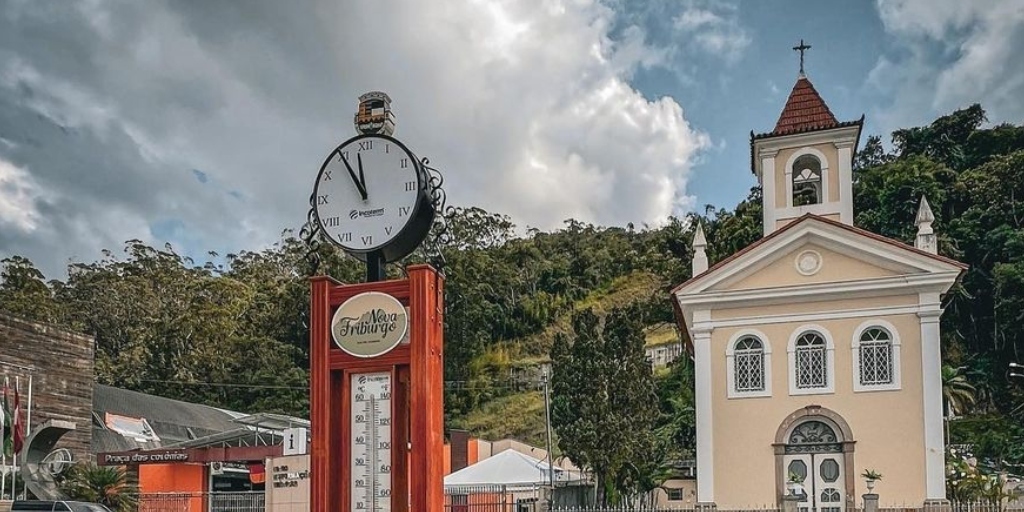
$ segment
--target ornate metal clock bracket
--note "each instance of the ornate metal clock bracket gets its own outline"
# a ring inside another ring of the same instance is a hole
[[[424,156],[421,160],[421,165],[426,174],[428,190],[435,215],[429,234],[417,252],[423,260],[431,263],[443,275],[446,262],[442,248],[451,243],[452,239],[448,219],[455,211],[454,207],[447,206],[447,197],[446,192],[443,188],[444,180],[443,174],[437,169],[431,166],[428,158]]]
[[[310,207],[307,213],[307,218],[306,222],[301,229],[299,235],[301,240],[305,243],[307,250],[304,256],[311,268],[310,275],[316,275],[319,270],[321,259],[319,251],[320,245],[320,236],[321,228],[317,218],[316,207],[316,194],[315,191],[310,195],[309,203]]]

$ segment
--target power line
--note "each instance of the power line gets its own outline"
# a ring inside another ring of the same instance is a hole
[[[511,389],[524,390],[538,390],[544,385],[540,383],[508,380],[502,383],[486,384],[478,384],[473,381],[459,380],[444,381],[445,388],[452,390],[507,390]],[[300,390],[305,391],[309,389],[308,385],[304,386],[265,385],[198,381],[189,381],[146,379],[140,379],[140,382],[194,386],[254,389]],[[473,385],[465,385],[473,382]]]
[[[263,389],[303,390],[309,390],[308,386],[301,386],[303,387],[293,386],[263,385],[250,384],[220,383],[196,381],[180,381],[166,380],[140,379],[141,382],[200,386],[215,387],[242,388]]]

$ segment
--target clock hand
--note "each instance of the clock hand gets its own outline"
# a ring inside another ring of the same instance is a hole
[[[362,192],[363,199],[366,200],[367,198],[367,192],[364,174],[363,172],[363,168],[361,160],[361,154],[357,152],[357,159],[359,170],[359,179]]]
[[[341,159],[345,165],[349,174],[356,186],[363,200],[367,200],[367,195],[364,187],[360,179],[356,177],[355,173],[345,157],[339,153]]]

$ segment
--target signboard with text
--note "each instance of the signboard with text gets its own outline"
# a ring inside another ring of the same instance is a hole
[[[400,343],[406,335],[409,323],[407,310],[399,301],[390,295],[379,292],[365,292],[349,298],[338,308],[333,316],[331,327],[331,334],[337,346],[352,356],[363,358],[371,358],[387,353]]]

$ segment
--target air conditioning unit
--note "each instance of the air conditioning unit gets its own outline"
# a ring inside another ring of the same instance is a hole
[[[222,462],[211,462],[210,465],[210,471],[211,475],[224,475],[224,466]]]

